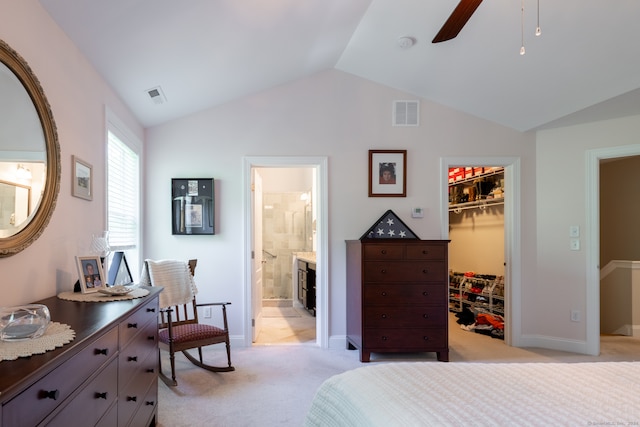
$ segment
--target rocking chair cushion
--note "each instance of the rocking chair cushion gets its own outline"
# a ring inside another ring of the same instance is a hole
[[[204,324],[187,324],[183,325],[175,326],[172,329],[174,343],[178,344],[197,341],[217,337],[222,337],[226,334],[224,330],[215,326]],[[169,343],[169,330],[166,328],[159,331],[158,336],[160,342],[167,344]]]

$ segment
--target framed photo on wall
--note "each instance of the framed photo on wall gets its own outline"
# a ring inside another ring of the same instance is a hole
[[[92,187],[93,182],[92,171],[92,166],[88,163],[80,159],[74,155],[72,158],[72,195],[81,198],[88,200],[92,200],[93,196]]]
[[[406,168],[407,150],[369,150],[369,197],[406,197]]]
[[[214,178],[174,178],[172,181],[172,235],[215,235],[214,218],[215,199],[214,196]]]
[[[96,292],[107,287],[106,286],[101,261],[99,256],[77,256],[76,258],[79,276],[80,287],[82,293],[89,293]]]

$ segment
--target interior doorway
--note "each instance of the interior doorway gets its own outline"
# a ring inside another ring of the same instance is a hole
[[[254,225],[255,241],[261,241],[262,250],[261,277],[262,289],[256,289],[253,299],[258,299],[261,293],[261,301],[253,301],[261,305],[261,325],[252,342],[257,345],[296,344],[316,343],[315,306],[315,295],[312,282],[312,290],[303,285],[308,263],[315,268],[316,240],[315,232],[316,214],[315,207],[317,196],[315,188],[314,171],[312,167],[263,167],[254,168],[255,182],[260,182],[261,194],[258,194],[258,185],[254,186],[255,200],[261,200],[261,211],[254,214]],[[304,270],[300,270],[298,264],[304,265]],[[304,301],[312,296],[314,301]]]
[[[504,339],[505,304],[504,289],[505,252],[504,247],[505,236],[504,229],[504,168],[490,165],[470,167],[463,164],[449,169],[449,267],[450,271],[449,296],[450,322],[458,324],[469,333],[487,335],[492,338]]]
[[[586,227],[587,231],[585,241],[587,254],[586,291],[587,327],[587,339],[584,353],[592,355],[599,355],[601,342],[601,319],[600,312],[601,308],[600,287],[601,268],[600,261],[601,244],[600,239],[601,228],[600,223],[600,192],[607,190],[600,187],[600,166],[603,161],[618,159],[640,155],[640,145],[632,145],[589,150],[587,156]]]
[[[247,273],[245,309],[247,321],[245,331],[247,346],[258,344],[279,344],[271,341],[288,340],[287,344],[298,342],[326,347],[328,341],[326,325],[327,272],[326,261],[327,244],[326,209],[326,158],[290,158],[253,157],[245,159],[244,172],[247,183],[245,197],[247,247],[245,263]],[[296,255],[313,256],[316,268],[316,309],[311,313],[300,305],[296,284],[297,274],[295,268]],[[286,331],[287,337],[282,337],[281,331]],[[299,333],[301,337],[291,337]]]
[[[520,204],[520,162],[519,158],[499,157],[449,157],[441,159],[441,219],[442,229],[441,234],[444,239],[449,239],[449,169],[461,165],[473,167],[482,167],[490,165],[504,168],[504,321],[504,343],[513,346],[520,346],[522,342],[521,335],[521,254],[519,244],[519,239],[521,226],[519,218]]]

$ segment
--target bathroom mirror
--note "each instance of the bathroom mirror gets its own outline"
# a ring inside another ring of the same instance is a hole
[[[24,59],[5,42],[0,39],[0,184],[0,257],[11,256],[25,249],[39,237],[48,223],[54,210],[60,186],[60,151],[56,127],[50,107],[40,83]]]

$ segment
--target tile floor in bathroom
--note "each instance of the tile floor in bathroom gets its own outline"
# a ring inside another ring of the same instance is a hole
[[[293,344],[297,343],[304,344],[310,343],[315,345],[316,337],[316,318],[312,316],[309,312],[301,308],[291,307],[263,307],[262,311],[263,315],[263,325],[260,333],[254,345],[264,345]]]

